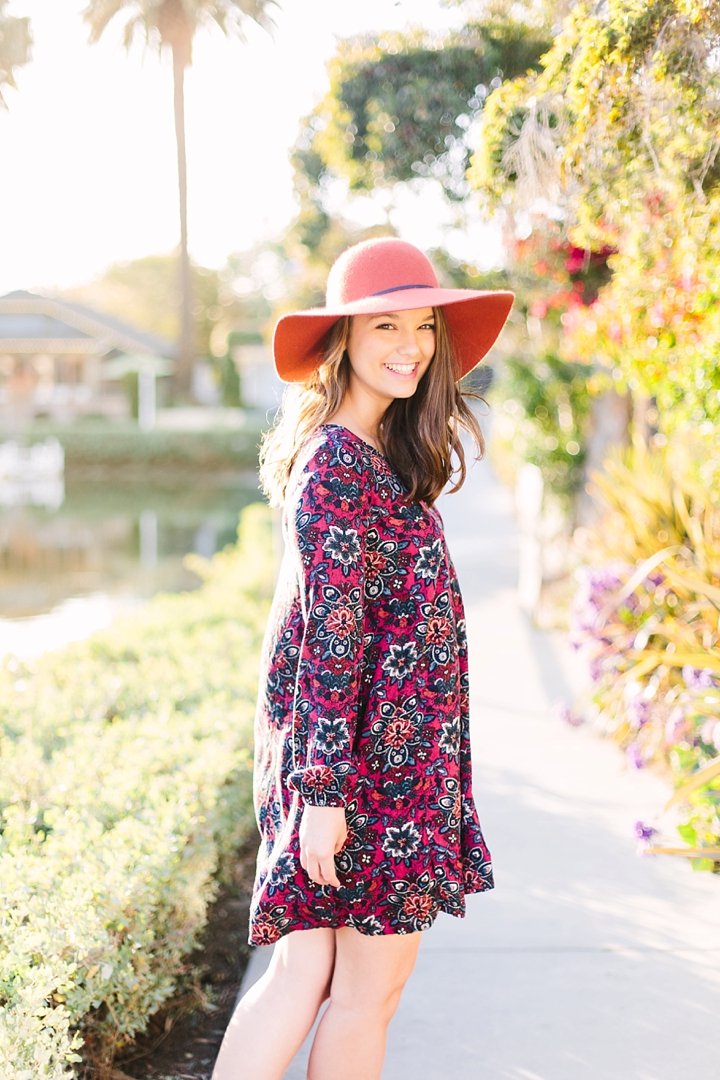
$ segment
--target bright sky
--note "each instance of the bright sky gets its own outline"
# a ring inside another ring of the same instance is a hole
[[[169,59],[136,45],[128,55],[121,43],[122,20],[116,19],[98,46],[87,45],[87,30],[79,16],[84,0],[13,0],[6,13],[31,16],[35,43],[32,62],[18,73],[18,92],[7,91],[9,112],[0,111],[0,294],[14,288],[67,287],[88,281],[113,262],[171,250],[178,242],[176,161],[172,109],[172,77]],[[433,28],[447,27],[460,18],[456,8],[443,8],[440,0],[281,0],[274,41],[260,28],[248,28],[249,45],[201,29],[196,38],[194,63],[186,78],[190,248],[198,262],[220,266],[228,254],[264,236],[279,234],[295,213],[287,151],[297,135],[299,119],[310,111],[326,88],[325,62],[332,56],[338,36],[403,27],[409,21]],[[444,207],[429,193],[421,209],[410,197],[397,213],[401,234],[424,247],[438,242]],[[487,248],[487,236],[478,235],[473,244]]]

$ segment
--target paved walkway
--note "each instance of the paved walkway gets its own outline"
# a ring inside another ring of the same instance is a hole
[[[417,965],[392,1026],[383,1080],[719,1080],[717,1021],[720,1011],[720,880],[675,860],[637,858],[633,822],[650,817],[668,796],[665,787],[651,775],[626,771],[620,751],[587,730],[570,728],[549,717],[549,707],[558,697],[570,701],[577,672],[561,641],[534,629],[516,606],[517,542],[510,500],[486,463],[478,465],[461,493],[442,502],[449,544],[459,575],[468,612],[476,799],[496,868],[496,890],[470,899],[465,921],[442,915],[423,941]],[[286,1073],[286,1080],[305,1080],[306,1047]],[[247,977],[252,981],[265,966],[266,958],[257,950]]]

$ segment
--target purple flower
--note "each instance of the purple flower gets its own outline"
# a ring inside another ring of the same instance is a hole
[[[595,628],[598,615],[612,597],[633,572],[633,568],[617,560],[600,567],[584,567],[579,569],[576,574],[579,584],[572,603],[570,615],[571,631],[571,641],[583,640],[589,637],[598,637],[602,633]],[[632,607],[638,600],[634,595],[623,602],[625,606]]]
[[[684,724],[685,720],[685,716],[682,708],[676,707],[671,713],[665,725],[665,738],[668,743],[674,742],[678,736],[679,730]]]
[[[649,719],[649,705],[647,701],[636,698],[630,702],[627,708],[626,713],[629,725],[635,730],[639,730]]]
[[[639,748],[636,743],[631,743],[626,749],[626,756],[628,765],[636,769],[640,769],[643,768],[644,764]]]
[[[590,679],[594,682],[598,682],[603,674],[603,666],[601,657],[595,656],[590,659],[588,664],[588,668]]]
[[[694,667],[691,665],[687,664],[682,667],[682,675],[688,689],[697,690],[711,688],[715,685],[712,670],[708,668],[700,669]]]
[[[583,719],[574,714],[568,704],[561,699],[557,699],[551,707],[551,717],[556,720],[559,720],[575,727],[579,726],[583,723]]]
[[[634,831],[637,838],[642,841],[650,841],[654,835],[658,833],[657,829],[650,825],[641,821],[636,821],[634,825]]]

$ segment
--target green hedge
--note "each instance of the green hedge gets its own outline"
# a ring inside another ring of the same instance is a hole
[[[222,867],[252,827],[251,788],[251,732],[260,645],[272,581],[272,541],[269,511],[256,505],[243,512],[238,546],[216,556],[209,564],[194,557],[193,568],[207,579],[198,592],[156,598],[138,613],[83,642],[29,664],[7,659],[0,670],[0,1076],[21,1080],[69,1077],[83,1042],[95,1063],[112,1060],[113,1054],[171,994],[182,957],[194,946]]]
[[[29,442],[52,435],[57,437],[64,448],[67,468],[94,466],[118,467],[147,466],[180,467],[194,469],[237,468],[257,466],[259,443],[262,429],[259,421],[239,430],[175,431],[158,430],[143,432],[128,425],[93,424],[89,423],[70,426],[37,424],[26,434]]]

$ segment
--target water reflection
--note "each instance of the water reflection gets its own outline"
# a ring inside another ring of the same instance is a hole
[[[208,475],[157,485],[116,481],[76,482],[67,477],[62,505],[31,505],[36,500],[9,500],[0,509],[0,619],[30,619],[63,609],[72,612],[76,623],[83,605],[66,603],[84,599],[89,619],[91,608],[102,621],[109,606],[135,603],[161,590],[178,590],[197,587],[197,578],[183,566],[183,556],[192,551],[208,557],[235,539],[239,510],[259,497],[255,472],[214,478]]]

